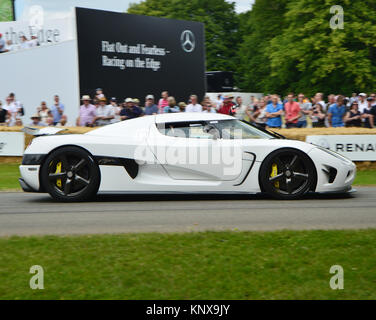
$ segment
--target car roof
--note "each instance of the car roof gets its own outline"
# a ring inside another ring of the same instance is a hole
[[[235,119],[235,118],[230,116],[218,113],[194,113],[196,112],[189,113],[183,112],[181,113],[168,113],[155,115],[155,122],[158,123],[175,122],[196,121],[200,121],[221,120],[228,120]]]

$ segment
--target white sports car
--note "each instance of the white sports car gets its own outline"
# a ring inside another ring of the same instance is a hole
[[[117,123],[96,129],[85,134],[55,134],[62,129],[52,128],[37,129],[25,128],[26,132],[39,136],[33,140],[26,150],[20,168],[21,176],[20,183],[24,191],[33,192],[48,192],[53,198],[63,201],[82,201],[93,197],[98,193],[209,193],[213,194],[228,193],[253,193],[265,192],[278,199],[298,199],[308,192],[348,192],[355,177],[356,167],[353,162],[335,152],[307,143],[286,139],[276,133],[264,130],[227,115],[203,113],[171,113],[144,117]]]

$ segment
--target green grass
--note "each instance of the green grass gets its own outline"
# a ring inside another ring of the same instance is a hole
[[[171,234],[127,234],[121,235],[18,237],[0,238],[0,299],[376,299],[376,230],[358,231],[292,231],[270,232],[218,232]],[[329,286],[330,276],[329,270],[332,265],[341,265],[344,269],[344,290],[332,290]],[[31,265],[41,265],[44,269],[44,290],[30,290],[29,285]]]
[[[0,191],[9,190],[15,190],[19,189],[20,191],[20,186],[18,180],[20,176],[19,168],[19,164],[0,164]]]
[[[11,21],[12,19],[12,11],[11,0],[0,0],[0,21]]]
[[[354,182],[354,185],[376,185],[376,171],[369,170],[367,171],[358,171],[357,174],[356,178]]]
[[[18,179],[20,176],[19,170],[18,168],[19,164],[0,164],[0,191],[11,190],[20,190],[20,185],[19,187]],[[358,171],[357,176],[355,180],[354,185],[376,185],[376,171]]]

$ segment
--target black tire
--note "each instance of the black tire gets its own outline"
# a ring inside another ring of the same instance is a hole
[[[46,191],[56,200],[67,202],[76,202],[89,200],[97,194],[100,182],[100,173],[99,168],[90,154],[81,148],[71,146],[67,147],[63,147],[52,152],[46,159],[42,166],[40,178],[45,191]]]
[[[259,174],[259,180],[261,189],[276,199],[287,200],[293,200],[301,198],[306,193],[310,190],[314,189],[316,183],[317,175],[315,167],[311,159],[303,152],[299,150],[291,148],[284,148],[275,151],[268,156],[264,161],[261,166]]]

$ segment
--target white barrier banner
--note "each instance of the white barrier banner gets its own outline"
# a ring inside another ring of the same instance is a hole
[[[11,51],[21,49],[32,46],[22,42],[22,37],[25,36],[30,41],[34,35],[36,39],[40,46],[41,45],[57,43],[68,40],[74,39],[74,30],[73,19],[68,17],[69,18],[57,19],[45,19],[41,25],[32,24],[27,21],[22,21],[0,22],[0,32],[3,36],[3,38],[6,42],[11,41]]]
[[[345,156],[353,161],[376,161],[376,135],[312,135],[306,137],[306,142],[315,144],[320,146],[337,152]]]
[[[0,132],[0,156],[22,156],[24,151],[24,147],[25,143],[24,134],[23,132]]]

